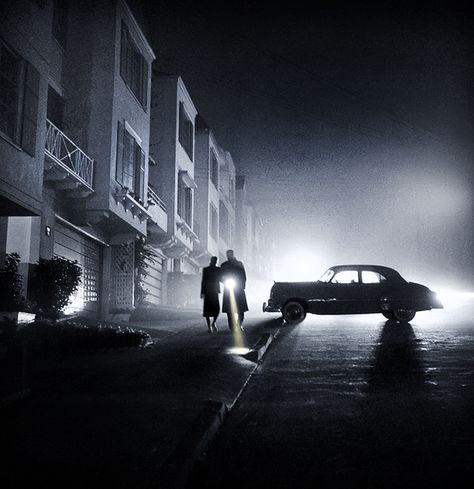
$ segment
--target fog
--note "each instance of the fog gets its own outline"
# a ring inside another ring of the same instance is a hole
[[[247,175],[249,195],[264,222],[267,240],[274,242],[275,256],[269,256],[276,277],[317,278],[327,266],[348,263],[382,264],[396,268],[410,281],[474,289],[473,226],[473,185],[472,38],[470,17],[461,12],[454,13],[441,7],[406,10],[350,10],[322,7],[309,16],[291,10],[266,12],[233,9],[211,12],[203,7],[191,8],[180,1],[169,5],[143,3],[160,71],[181,74],[198,108],[215,133],[220,144],[232,153],[238,172]]]

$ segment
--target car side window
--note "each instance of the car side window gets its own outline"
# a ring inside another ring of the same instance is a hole
[[[374,271],[367,270],[363,270],[361,276],[362,274],[362,283],[367,284],[377,284],[386,281],[386,277],[379,273]]]
[[[349,284],[358,283],[358,274],[357,270],[344,270],[336,273],[331,281],[332,283],[343,284]]]

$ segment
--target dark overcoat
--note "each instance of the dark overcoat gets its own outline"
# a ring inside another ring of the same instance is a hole
[[[231,292],[226,286],[224,289],[222,311],[226,313],[236,312],[237,313],[242,313],[248,311],[248,308],[245,291],[246,281],[246,272],[243,263],[235,259],[222,263],[221,268],[221,279],[224,284],[226,279],[230,278],[234,279],[236,285],[233,290],[235,297],[237,311],[231,311]]]
[[[201,296],[204,300],[203,307],[203,317],[217,317],[220,311],[219,298],[220,289],[221,271],[219,267],[213,265],[203,268],[201,290]]]

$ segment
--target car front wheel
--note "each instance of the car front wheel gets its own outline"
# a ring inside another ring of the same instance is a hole
[[[415,316],[417,312],[413,309],[398,307],[393,310],[393,314],[395,319],[398,321],[403,323],[411,321]]]
[[[303,305],[296,301],[290,301],[286,303],[282,310],[283,317],[285,321],[289,324],[295,324],[300,322],[304,320],[306,316],[306,311]]]

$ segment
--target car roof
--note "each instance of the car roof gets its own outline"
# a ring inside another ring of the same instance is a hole
[[[339,265],[330,267],[330,270],[337,272],[345,270],[365,270],[377,272],[382,274],[388,277],[401,277],[401,275],[395,270],[389,267],[379,265],[361,264],[351,264],[347,265]]]

